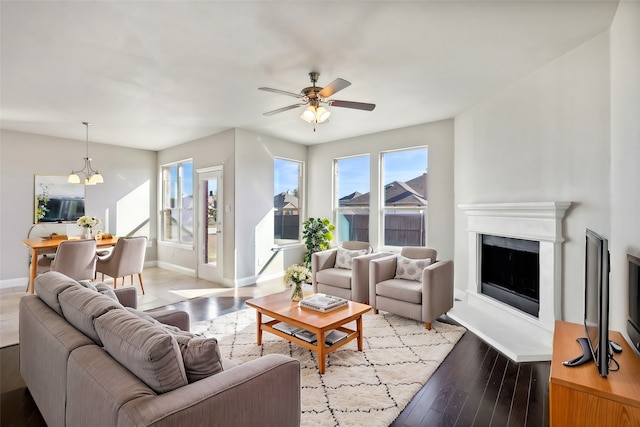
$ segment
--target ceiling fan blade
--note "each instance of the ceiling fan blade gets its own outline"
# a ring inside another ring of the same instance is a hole
[[[299,107],[305,105],[304,103],[300,104],[296,104],[287,106],[282,108],[267,112],[263,113],[264,116],[269,116]]]
[[[323,88],[319,93],[320,97],[327,98],[335,93],[351,85],[351,83],[341,78],[338,78],[332,82],[328,85]]]
[[[329,101],[329,105],[337,107],[356,109],[362,110],[371,111],[375,108],[375,104],[357,102],[347,101],[335,100]]]
[[[303,95],[277,89],[265,87],[260,87],[259,90],[281,94],[298,98],[302,98],[304,96]]]

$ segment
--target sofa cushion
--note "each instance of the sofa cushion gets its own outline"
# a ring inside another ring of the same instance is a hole
[[[187,378],[190,383],[200,380],[220,372],[223,370],[222,358],[216,338],[206,338],[201,336],[197,336],[191,333],[174,329],[172,333],[176,339],[181,352]]]
[[[359,256],[365,255],[369,253],[369,249],[355,250],[348,250],[341,247],[337,247],[336,261],[334,267],[339,268],[351,270],[353,266],[353,258]]]
[[[59,294],[68,288],[72,287],[76,287],[80,286],[77,282],[60,272],[50,271],[39,276],[35,279],[34,286],[35,291],[42,301],[53,310],[62,316],[63,314],[58,298]]]
[[[401,255],[397,255],[396,269],[395,278],[416,281],[422,281],[422,273],[424,269],[431,264],[431,258],[423,259],[415,259],[407,258]]]
[[[221,355],[216,338],[206,338],[180,329],[180,328],[162,323],[152,317],[147,313],[126,307],[126,310],[135,315],[154,324],[161,326],[171,334],[173,335],[177,342],[181,353],[188,382],[191,383],[215,374],[222,371],[224,369]]]
[[[106,296],[81,286],[75,286],[67,289],[60,293],[58,297],[63,314],[66,320],[73,326],[92,339],[97,345],[103,345],[94,327],[94,320],[100,316],[111,310],[125,308],[119,303]]]
[[[166,330],[161,326],[154,324],[131,313],[126,310],[112,310],[99,317],[95,321],[96,330],[107,352],[122,365],[133,373],[157,393],[164,393],[188,384],[182,358],[176,339]]]
[[[94,291],[102,294],[116,301],[119,301],[117,296],[111,287],[110,287],[103,282],[93,282],[89,280],[81,280],[77,282],[83,286]]]

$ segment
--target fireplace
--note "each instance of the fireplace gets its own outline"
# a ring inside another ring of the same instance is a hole
[[[538,318],[539,306],[539,242],[535,241],[490,235],[482,235],[481,264],[481,293],[518,309]]]
[[[528,202],[522,203],[506,203],[458,205],[467,214],[468,254],[467,283],[464,289],[457,288],[456,296],[458,300],[448,315],[517,362],[527,361],[550,360],[552,339],[555,320],[562,320],[562,269],[563,219],[570,206],[570,202]],[[521,268],[521,263],[528,265]]]

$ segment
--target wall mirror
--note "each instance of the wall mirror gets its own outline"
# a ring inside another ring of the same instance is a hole
[[[35,175],[34,186],[34,223],[45,222],[57,222],[74,221],[85,214],[85,185],[67,183],[67,176],[45,175]]]

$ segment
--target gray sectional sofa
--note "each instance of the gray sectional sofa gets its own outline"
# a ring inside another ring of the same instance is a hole
[[[86,287],[57,272],[50,272],[37,277],[35,284],[36,294],[21,298],[19,316],[20,370],[26,384],[44,419],[50,427],[62,426],[297,426],[300,422],[300,365],[297,360],[284,355],[270,355],[239,365],[221,356],[215,339],[205,339],[188,333],[188,313],[174,311],[151,313],[134,311],[136,303],[135,289],[131,287],[114,291]]]

